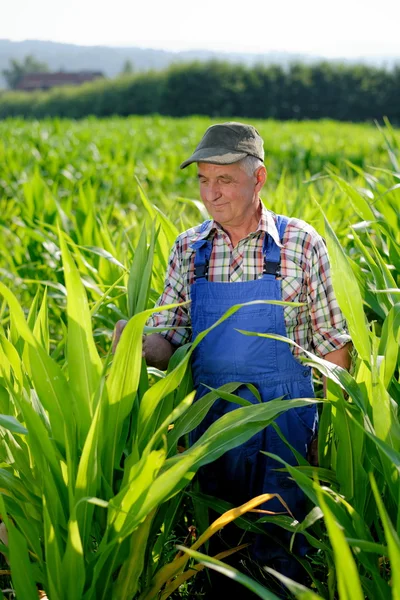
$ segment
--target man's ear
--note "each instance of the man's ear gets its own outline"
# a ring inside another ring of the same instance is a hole
[[[264,165],[261,165],[257,170],[255,174],[256,178],[256,184],[255,189],[258,193],[261,190],[265,183],[267,179],[267,171]]]

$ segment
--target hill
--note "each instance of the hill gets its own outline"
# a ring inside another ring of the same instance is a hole
[[[142,71],[150,69],[160,70],[175,62],[187,62],[195,60],[206,61],[214,58],[230,62],[251,65],[258,63],[287,65],[296,61],[309,64],[320,60],[324,57],[286,52],[271,52],[264,54],[238,53],[228,53],[203,50],[195,50],[178,52],[132,47],[83,46],[46,41],[30,40],[15,42],[0,38],[0,88],[6,88],[6,83],[1,73],[13,58],[20,60],[30,54],[34,55],[38,60],[46,62],[52,71],[64,70],[71,71],[90,70],[101,71],[108,77],[113,77],[120,72],[126,60],[130,60],[136,71]],[[400,57],[388,56],[361,58],[350,62],[361,62],[391,68],[396,62],[400,62]],[[346,58],[338,59],[350,63]]]

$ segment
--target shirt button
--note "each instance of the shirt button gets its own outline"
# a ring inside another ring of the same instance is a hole
[[[304,377],[308,377],[309,376],[309,372],[307,371],[303,371],[303,375]]]

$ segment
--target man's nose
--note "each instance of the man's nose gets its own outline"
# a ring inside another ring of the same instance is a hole
[[[210,185],[209,184],[208,193],[208,198],[209,202],[214,202],[218,200],[221,196],[221,190],[219,185],[217,182]]]

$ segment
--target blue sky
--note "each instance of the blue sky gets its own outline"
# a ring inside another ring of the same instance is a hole
[[[244,52],[284,51],[317,54],[329,57],[342,56],[352,57],[390,54],[400,56],[400,0],[336,0],[327,2],[323,0],[254,0],[250,2],[230,0],[204,0],[197,3],[192,0],[107,0],[0,0],[0,37],[14,40],[35,39],[59,41],[87,45],[139,46],[177,50],[200,48]]]

